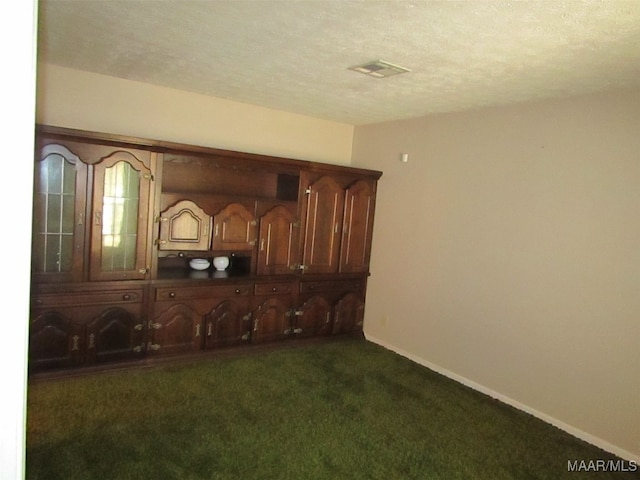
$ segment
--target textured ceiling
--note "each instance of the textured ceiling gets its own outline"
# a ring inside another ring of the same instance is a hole
[[[612,88],[640,85],[640,0],[581,1],[577,0],[500,1],[306,0],[199,0],[126,0],[40,0],[38,42],[40,59],[48,63],[252,104],[355,125],[415,117],[435,113],[586,93]],[[379,79],[347,69],[377,58],[409,68],[412,72]]]

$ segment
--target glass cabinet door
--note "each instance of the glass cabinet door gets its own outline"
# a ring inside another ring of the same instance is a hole
[[[33,219],[33,234],[31,268],[34,281],[81,281],[83,269],[84,219],[86,201],[85,190],[87,166],[65,146],[57,144],[44,145],[40,151],[40,158],[36,161],[35,168]]]
[[[94,187],[92,221],[92,236],[90,276],[92,280],[109,280],[144,279],[148,273],[146,249],[148,230],[148,222],[152,176],[151,171],[143,162],[129,151],[117,151],[94,166]]]

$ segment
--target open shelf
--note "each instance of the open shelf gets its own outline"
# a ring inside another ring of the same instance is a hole
[[[265,169],[248,168],[240,166],[222,165],[210,159],[197,157],[173,157],[164,158],[163,169],[162,191],[168,193],[193,194],[212,194],[238,196],[257,198],[277,199],[285,201],[298,201],[300,174],[282,173]]]

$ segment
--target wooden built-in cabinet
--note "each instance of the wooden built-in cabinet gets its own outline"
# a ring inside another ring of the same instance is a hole
[[[32,293],[29,351],[30,369],[54,368],[87,365],[114,361],[140,358],[145,351],[143,315],[144,287],[140,283],[132,284],[108,285],[97,283],[82,287],[70,288],[58,285],[44,293]]]
[[[43,126],[37,126],[35,162],[32,267],[32,293],[29,358],[31,371],[77,367],[209,351],[226,347],[362,332],[377,184],[382,172],[179,144]],[[218,256],[227,256],[231,263],[225,271],[191,269],[188,262],[194,258],[212,259]]]

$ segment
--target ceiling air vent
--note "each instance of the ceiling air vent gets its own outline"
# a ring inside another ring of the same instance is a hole
[[[361,65],[349,67],[350,70],[366,74],[378,78],[382,78],[402,73],[411,72],[408,68],[403,67],[380,60],[369,62]]]

